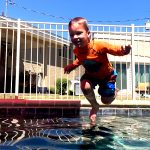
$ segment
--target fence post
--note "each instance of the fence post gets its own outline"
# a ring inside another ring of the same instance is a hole
[[[16,59],[16,73],[15,88],[15,99],[18,99],[19,89],[19,73],[20,59],[20,35],[21,37],[20,32],[21,34],[20,29],[20,19],[18,19],[17,34],[17,44]]]
[[[135,27],[133,23],[131,26],[132,27],[131,36],[131,43],[132,47],[131,54],[131,71],[132,77],[131,75],[132,80],[131,78],[132,88],[132,99],[135,100],[136,99],[135,90],[135,63],[134,50],[135,50],[134,47],[134,29]]]

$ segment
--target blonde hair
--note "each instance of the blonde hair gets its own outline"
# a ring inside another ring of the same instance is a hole
[[[89,30],[88,24],[86,19],[82,17],[76,17],[72,19],[71,19],[68,26],[70,28],[73,23],[78,23],[83,25],[86,31],[90,31]]]

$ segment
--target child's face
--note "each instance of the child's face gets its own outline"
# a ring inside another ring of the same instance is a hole
[[[74,45],[79,48],[82,48],[87,46],[90,40],[90,32],[86,30],[85,29],[83,25],[84,24],[80,24],[77,22],[75,23],[73,23],[69,28],[69,32],[71,40]]]

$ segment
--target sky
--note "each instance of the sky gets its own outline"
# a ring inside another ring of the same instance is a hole
[[[150,20],[150,0],[141,0],[143,1],[137,0],[8,0],[8,5],[6,5],[6,0],[0,0],[0,14],[4,13],[7,17],[10,17],[15,19],[19,19],[27,21],[31,21],[52,22],[67,23],[72,18],[79,16],[86,18],[89,22],[89,23],[96,24],[113,24],[111,25],[118,24],[129,25],[133,24],[138,25],[145,25],[146,22]],[[10,5],[9,1],[13,2]]]

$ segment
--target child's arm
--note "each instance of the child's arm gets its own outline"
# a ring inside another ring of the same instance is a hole
[[[107,50],[107,54],[108,53],[112,55],[119,56],[123,56],[129,54],[131,50],[131,46],[130,45],[120,46],[110,45]]]
[[[104,53],[108,53],[112,55],[119,56],[123,56],[129,54],[131,50],[131,46],[129,45],[121,46],[110,44],[106,42],[101,43],[103,42],[99,43],[100,48],[99,46],[101,52]]]
[[[65,74],[69,74],[69,73],[80,65],[79,60],[77,58],[73,63],[68,65],[64,68],[64,72]]]

